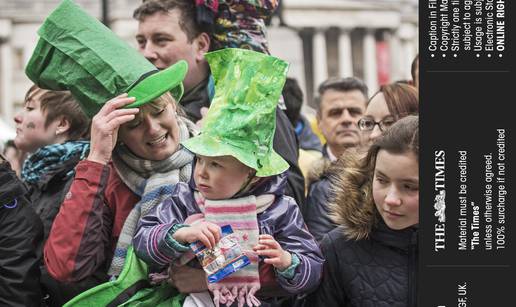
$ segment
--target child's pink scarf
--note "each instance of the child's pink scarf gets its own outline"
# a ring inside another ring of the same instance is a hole
[[[244,306],[245,302],[249,306],[260,306],[260,301],[255,297],[255,293],[260,289],[260,283],[258,267],[258,262],[259,258],[252,248],[258,243],[259,229],[257,215],[267,209],[274,201],[275,197],[271,194],[261,195],[257,197],[253,195],[236,199],[222,200],[209,200],[204,198],[197,190],[194,194],[195,199],[202,213],[190,216],[186,219],[185,223],[189,224],[193,224],[202,220],[210,221],[220,226],[231,225],[235,234],[239,235],[241,239],[240,244],[243,250],[250,260],[251,264],[216,283],[208,284],[209,289],[213,293],[215,305],[223,304],[230,305],[236,300],[238,300],[238,306]],[[193,254],[190,253],[180,260],[183,264],[192,258]]]

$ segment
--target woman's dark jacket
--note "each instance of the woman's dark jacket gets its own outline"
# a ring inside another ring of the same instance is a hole
[[[73,170],[80,160],[80,155],[76,155],[55,169],[42,175],[36,183],[27,183],[29,190],[29,196],[34,210],[39,217],[43,225],[44,233],[44,237],[42,242],[46,242],[55,219],[66,196],[70,192],[70,187],[74,179]],[[49,306],[60,306],[76,295],[91,287],[96,285],[105,276],[90,278],[78,283],[61,283],[50,276],[42,261],[41,266],[41,283],[43,292],[48,295],[45,300],[45,304]]]
[[[29,190],[29,196],[34,210],[41,220],[44,228],[44,241],[47,240],[52,224],[69,189],[74,178],[70,173],[75,167],[80,160],[79,155],[61,164],[61,167],[40,177],[39,181],[33,184],[27,183]]]

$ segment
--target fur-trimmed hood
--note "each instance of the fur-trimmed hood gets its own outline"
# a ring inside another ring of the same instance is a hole
[[[308,187],[315,182],[320,180],[328,176],[332,173],[333,173],[333,164],[331,161],[324,157],[322,157],[314,162],[308,173],[306,178],[306,182]]]
[[[330,209],[330,216],[334,222],[342,228],[345,236],[349,239],[357,240],[367,238],[371,235],[373,228],[381,218],[375,206],[372,194],[371,183],[371,176],[367,170],[362,169],[360,162],[361,154],[355,151],[348,151],[332,165],[329,176],[332,178],[330,188],[334,198],[329,205]]]

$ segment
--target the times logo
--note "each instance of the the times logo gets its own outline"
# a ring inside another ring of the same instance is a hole
[[[434,189],[436,193],[434,200],[435,217],[437,217],[437,222],[434,226],[434,251],[445,250],[445,212],[446,206],[445,177],[445,150],[439,150],[434,152]]]

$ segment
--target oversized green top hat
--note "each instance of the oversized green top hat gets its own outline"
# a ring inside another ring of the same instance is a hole
[[[215,96],[204,120],[200,135],[182,143],[186,148],[195,153],[206,156],[233,156],[241,162],[257,171],[256,175],[260,177],[272,176],[286,171],[290,165],[273,150],[273,139],[276,126],[276,107],[285,81],[288,68],[287,63],[275,57],[249,50],[228,48],[205,54],[215,81]]]
[[[126,107],[136,107],[151,101],[170,90],[175,99],[179,100],[183,93],[183,87],[182,83],[187,71],[187,63],[183,60],[160,72],[148,61],[133,48],[123,41],[95,18],[89,15],[78,6],[70,0],[65,0],[47,17],[44,23],[38,31],[40,38],[26,69],[27,76],[36,84],[42,88],[54,90],[70,90],[73,95],[79,102],[86,114],[91,117],[97,113],[105,102],[117,95],[128,91],[129,96],[135,97],[137,101]]]

